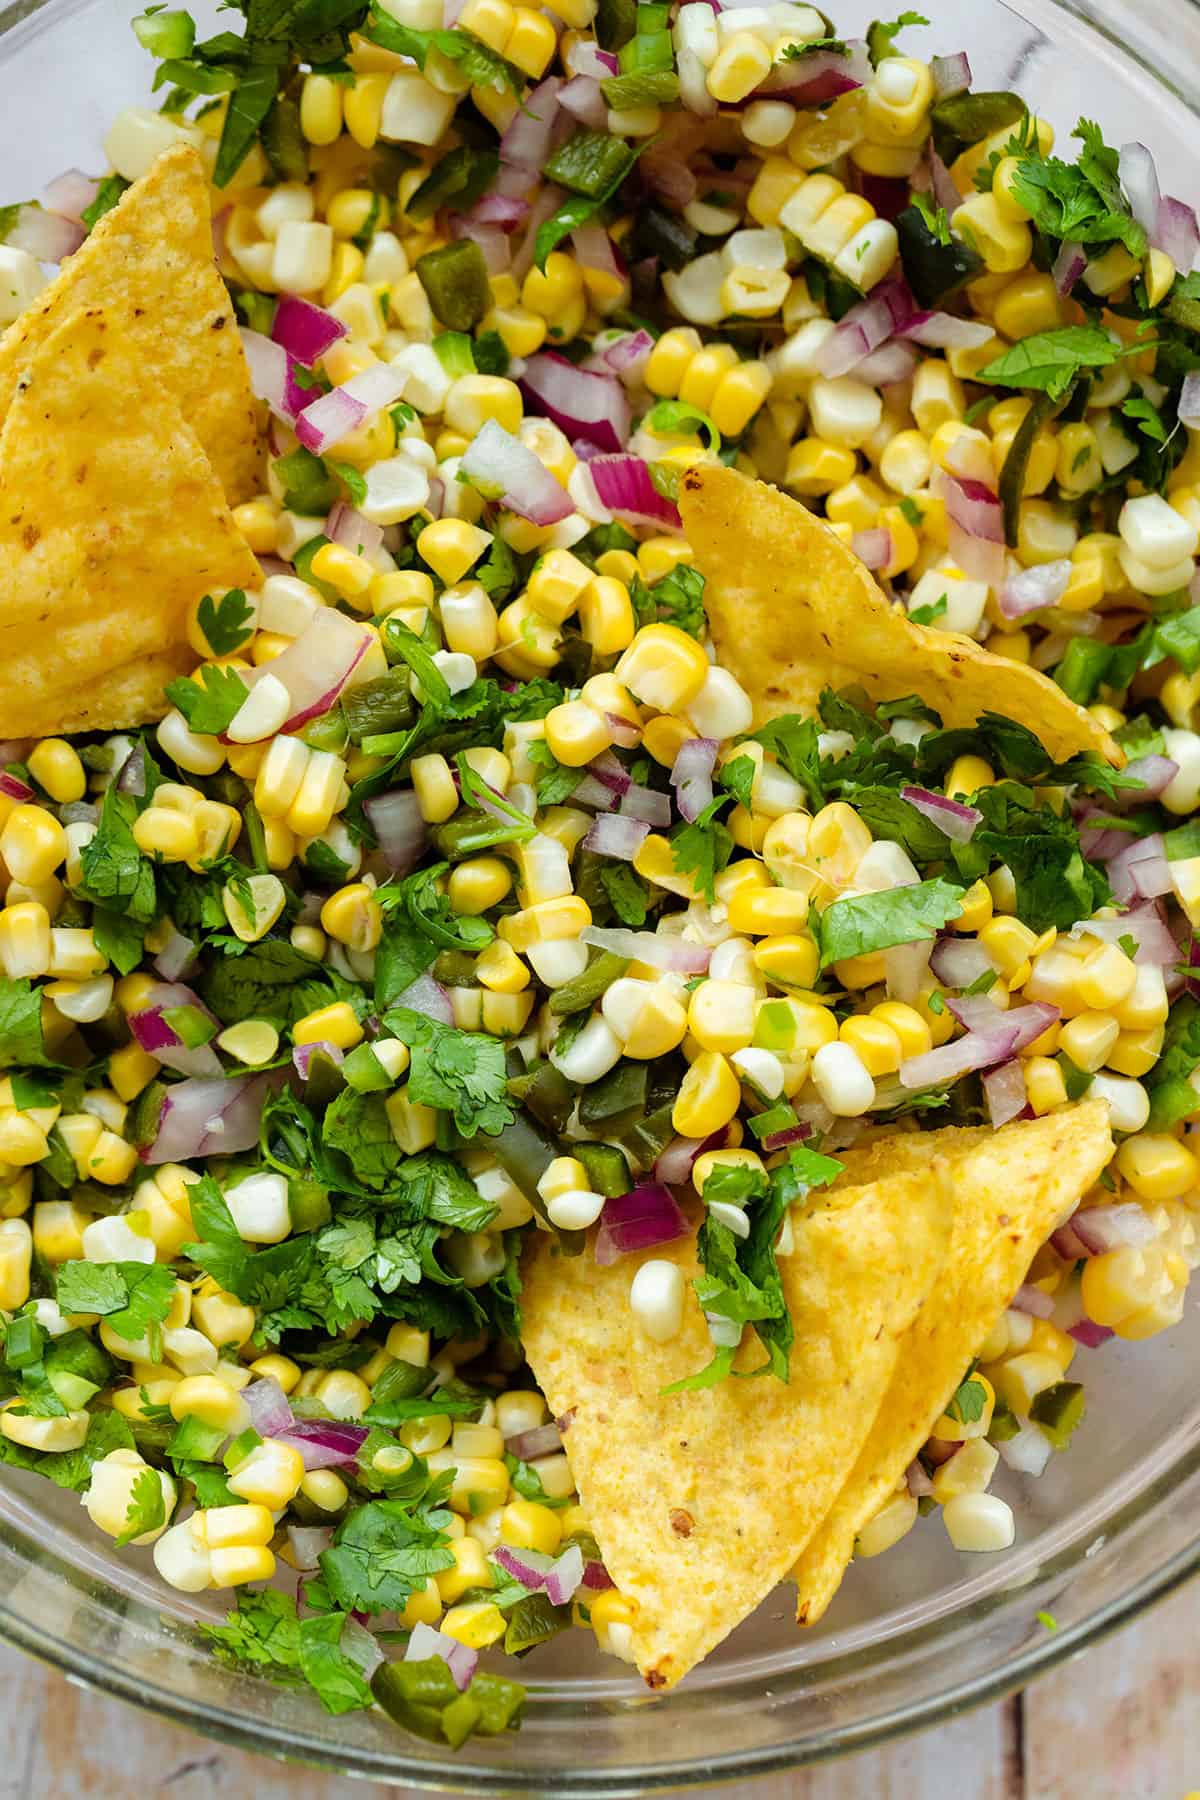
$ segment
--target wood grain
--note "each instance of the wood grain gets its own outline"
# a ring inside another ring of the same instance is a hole
[[[1194,1584],[1139,1622],[1042,1679],[1020,1697],[962,1716],[931,1732],[889,1747],[808,1771],[711,1790],[719,1800],[1011,1800],[1187,1800],[1200,1786],[1200,1584]],[[0,1800],[108,1800],[109,1796],[136,1795],[138,1800],[394,1800],[416,1800],[416,1790],[356,1782],[242,1753],[121,1705],[0,1645],[0,1680],[5,1700],[4,1758],[0,1759]]]

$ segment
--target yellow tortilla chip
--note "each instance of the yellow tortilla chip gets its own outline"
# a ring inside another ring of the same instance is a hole
[[[987,652],[969,638],[917,625],[887,599],[865,566],[822,520],[776,489],[719,465],[689,467],[681,480],[679,502],[685,534],[706,581],[705,605],[719,661],[734,674],[754,703],[756,725],[787,711],[815,712],[821,690],[859,684],[875,701],[917,694],[936,710],[946,727],[974,727],[985,710],[1001,712],[1034,732],[1056,761],[1091,749],[1119,768],[1125,759],[1108,733],[1049,678],[1030,667]]]
[[[832,1509],[796,1565],[799,1623],[814,1624],[826,1610],[852,1557],[857,1534],[886,1501],[921,1448],[971,1362],[1026,1275],[1034,1254],[1098,1177],[1114,1151],[1106,1105],[1096,1099],[1038,1119],[1015,1121],[998,1130],[953,1128],[881,1138],[865,1149],[841,1153],[847,1172],[839,1181],[859,1183],[901,1173],[916,1174],[944,1158],[954,1194],[954,1218],[949,1250],[927,1302],[900,1351],[896,1372],[865,1444]]]
[[[176,402],[209,458],[231,504],[237,504],[261,490],[264,452],[255,401],[230,299],[214,262],[208,183],[199,153],[184,143],[163,153],[101,221],[48,287],[0,339],[0,424],[5,418],[32,356],[69,315],[100,306],[131,345],[129,407],[140,405],[142,395],[161,386]]]
[[[255,585],[258,565],[235,527],[214,469],[166,388],[138,387],[141,350],[113,313],[95,308],[65,320],[33,353],[0,435],[0,565],[6,572],[0,596],[0,653],[6,676],[0,695],[0,737],[23,737],[77,730],[118,728],[161,716],[167,707],[161,685],[198,661],[185,636],[188,607],[210,590]]]
[[[523,1268],[523,1346],[555,1416],[571,1415],[563,1443],[606,1568],[636,1609],[632,1643],[638,1668],[652,1688],[670,1687],[749,1614],[780,1580],[827,1511],[858,1452],[895,1368],[900,1338],[915,1317],[946,1252],[951,1212],[949,1186],[926,1166],[794,1213],[795,1252],[779,1261],[795,1331],[789,1382],[765,1375],[665,1397],[660,1390],[706,1366],[713,1352],[708,1330],[690,1287],[682,1332],[668,1344],[655,1343],[635,1324],[627,1295],[639,1258],[598,1268],[589,1250],[575,1259],[561,1256],[554,1240],[539,1234]],[[691,1238],[651,1252],[676,1263],[689,1281],[699,1272]],[[762,1348],[749,1331],[736,1366],[751,1369],[763,1362]]]

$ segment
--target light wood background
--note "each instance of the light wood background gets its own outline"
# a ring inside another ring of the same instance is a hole
[[[707,1791],[721,1800],[1200,1800],[1200,1583],[1194,1583],[1144,1618],[1046,1677],[1021,1695],[894,1746],[807,1772]],[[0,1800],[252,1800],[416,1800],[414,1790],[360,1783],[247,1755],[126,1707],[0,1646],[0,1690],[4,1698]]]

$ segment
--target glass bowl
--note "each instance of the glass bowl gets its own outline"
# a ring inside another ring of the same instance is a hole
[[[617,1795],[762,1774],[865,1748],[1017,1688],[1162,1597],[1200,1566],[1200,1405],[1192,1372],[1200,1359],[1200,1309],[1190,1308],[1182,1325],[1149,1343],[1080,1351],[1091,1408],[1070,1449],[1035,1483],[1003,1472],[997,1486],[1017,1510],[1018,1544],[1004,1556],[958,1556],[933,1518],[883,1558],[855,1565],[827,1619],[809,1634],[795,1630],[788,1587],[779,1589],[673,1696],[655,1699],[620,1666],[593,1653],[583,1632],[568,1633],[525,1662],[531,1702],[520,1734],[472,1742],[457,1756],[422,1745],[373,1713],[330,1719],[309,1699],[215,1663],[194,1625],[221,1612],[218,1602],[198,1604],[158,1583],[146,1552],[110,1555],[72,1494],[0,1469],[0,1634],[102,1690],[248,1749],[389,1782],[495,1793]],[[1147,141],[1170,190],[1200,201],[1194,150],[1200,135],[1200,9],[1185,0],[1134,6],[1120,0],[1026,0],[1019,10],[983,0],[966,7],[925,0],[935,24],[910,40],[925,53],[967,48],[979,88],[1016,87],[1066,135],[1080,111],[1101,121],[1109,142]],[[105,124],[121,104],[145,98],[150,69],[128,26],[137,0],[12,0],[0,9],[0,143],[4,152],[3,201],[27,198],[64,167],[101,168]],[[849,0],[835,7],[838,27],[861,31],[877,7]]]

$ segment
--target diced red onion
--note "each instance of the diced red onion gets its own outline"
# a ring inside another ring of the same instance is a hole
[[[561,78],[552,76],[540,83],[518,108],[500,140],[499,153],[502,162],[533,174],[539,172],[550,154],[552,134],[558,110],[558,98],[563,84]]]
[[[819,49],[786,62],[776,64],[767,78],[754,92],[753,98],[786,97],[801,105],[817,105],[869,84],[873,73],[865,43],[860,39],[847,40],[846,55]]]
[[[1068,557],[1018,570],[1009,576],[996,598],[1001,614],[1010,619],[1017,619],[1058,602],[1068,587],[1074,566]]]
[[[654,340],[644,328],[616,335],[599,349],[595,347],[583,366],[591,370],[615,374],[623,378],[632,378],[641,372],[653,349]],[[572,235],[578,251],[578,241],[585,233],[581,230]],[[602,233],[608,243],[612,244],[606,233]]]
[[[241,326],[240,338],[248,367],[251,388],[256,398],[265,402],[277,418],[290,425],[296,422],[300,413],[308,403],[308,392],[297,383],[294,375],[295,363],[281,344],[262,334]]]
[[[589,771],[604,785],[618,796],[625,794],[632,785],[632,778],[627,769],[611,751],[607,749],[589,763]]]
[[[681,211],[695,200],[697,193],[697,177],[680,156],[668,146],[660,150],[648,152],[641,159],[640,172],[647,185],[663,200],[677,211]]]
[[[950,988],[967,989],[983,976],[995,972],[995,967],[983,944],[975,938],[944,935],[933,947],[930,957],[930,966],[939,982]]]
[[[293,1567],[304,1573],[315,1571],[318,1567],[321,1554],[332,1546],[334,1533],[332,1527],[310,1527],[288,1524],[286,1528]]]
[[[268,672],[287,688],[292,709],[282,731],[292,732],[331,709],[377,642],[369,628],[331,606],[319,607],[299,637],[267,666],[243,672],[242,678],[249,687]]]
[[[639,820],[653,827],[665,828],[671,824],[671,802],[668,795],[639,784],[631,783],[619,800],[618,811],[623,816]]]
[[[533,1592],[543,1588],[545,1577],[554,1560],[549,1554],[522,1547],[517,1548],[502,1544],[491,1552],[492,1559],[511,1576]]]
[[[557,1424],[552,1421],[506,1438],[505,1446],[507,1451],[521,1461],[527,1461],[543,1456],[556,1453],[562,1449],[562,1437]]]
[[[936,204],[945,211],[948,219],[952,219],[962,202],[963,197],[960,193],[944,162],[936,150],[931,149],[929,156],[930,179],[933,196]]]
[[[935,98],[940,101],[969,90],[972,80],[971,66],[966,51],[933,57],[929,66],[934,85]]]
[[[581,74],[566,82],[559,92],[559,104],[578,122],[596,131],[607,131],[608,108],[598,80]]]
[[[552,184],[542,184],[531,205],[521,244],[513,254],[512,271],[515,280],[522,281],[533,264],[536,253],[537,237],[541,226],[549,220],[566,198],[564,191]],[[503,182],[506,175],[515,177],[516,172],[501,168],[499,182]],[[530,172],[524,171],[523,178],[528,181]]]
[[[0,792],[7,798],[22,804],[33,802],[35,798],[35,790],[18,777],[5,770],[0,772]]]
[[[1172,892],[1173,883],[1162,834],[1156,832],[1128,843],[1107,865],[1107,872],[1114,899],[1121,904],[1137,899],[1155,899]]]
[[[678,1239],[688,1234],[687,1221],[670,1190],[659,1182],[644,1180],[626,1194],[605,1201],[594,1246],[595,1262],[606,1267],[624,1254],[640,1252]]]
[[[310,402],[296,418],[295,429],[299,442],[315,454],[322,455],[362,425],[368,423],[385,407],[400,399],[407,379],[406,372],[384,363],[376,363],[352,376],[345,382]]]
[[[1193,429],[1200,428],[1200,370],[1188,371],[1183,380],[1178,406],[1178,419],[1186,426]]]
[[[485,194],[461,218],[470,226],[495,226],[507,233],[512,233],[525,221],[530,211],[529,202],[523,197],[506,195],[493,190]]]
[[[616,76],[619,71],[618,56],[613,52],[602,50],[591,38],[576,37],[565,50],[563,60],[568,73],[573,76],[589,76],[597,80],[603,80]]]
[[[445,1025],[454,1025],[453,1007],[448,992],[427,971],[394,998],[393,1005],[407,1008]]]
[[[952,842],[965,843],[970,841],[983,816],[979,810],[942,794],[917,786],[910,785],[901,789],[901,797],[923,816],[935,824]]]
[[[251,1382],[241,1393],[250,1413],[251,1426],[263,1437],[272,1437],[294,1425],[294,1416],[282,1387],[274,1378],[266,1377]]]
[[[1117,944],[1122,937],[1132,937],[1137,946],[1133,960],[1135,964],[1173,967],[1180,959],[1180,947],[1169,930],[1160,907],[1153,903],[1146,903],[1112,919],[1095,919],[1083,921],[1074,927],[1070,935],[1075,938],[1081,935],[1093,936]]]
[[[587,464],[601,504],[628,521],[676,530],[681,529],[681,519],[675,502],[659,493],[655,487],[646,462],[640,457],[630,454],[601,454]]]
[[[278,1083],[269,1075],[215,1079],[186,1079],[167,1088],[160,1113],[155,1139],[138,1153],[144,1163],[185,1162],[202,1156],[235,1154],[258,1145],[262,1109],[270,1088]]]
[[[915,1458],[906,1471],[905,1479],[909,1495],[917,1499],[933,1495],[933,1483],[919,1459]]]
[[[892,535],[888,528],[872,528],[855,533],[850,547],[869,570],[876,571],[885,567],[891,562],[894,553]]]
[[[604,813],[615,809],[619,797],[616,791],[608,786],[593,774],[587,772],[576,786],[571,796],[573,804],[590,806]]]
[[[144,742],[139,740],[121,764],[116,779],[117,791],[140,799],[146,795],[146,755]],[[33,797],[31,792],[28,797]]]
[[[73,168],[62,173],[49,183],[43,193],[43,204],[46,209],[78,225],[82,224],[82,213],[96,200],[101,179],[88,176],[78,169]]]
[[[165,982],[176,982],[194,963],[197,956],[197,947],[195,943],[172,926],[170,935],[166,943],[153,959],[153,967]]]
[[[1062,242],[1051,269],[1057,293],[1062,297],[1068,296],[1086,269],[1087,257],[1082,244],[1074,240],[1067,239]]]
[[[687,975],[701,974],[707,971],[711,953],[710,947],[689,943],[682,938],[623,928],[603,928],[588,926],[580,933],[581,941],[621,957],[646,963],[665,971]]]
[[[712,779],[719,743],[716,738],[698,737],[686,740],[678,751],[670,773],[670,784],[675,791],[677,808],[685,821],[692,822],[711,804],[714,796]]]
[[[571,235],[571,244],[580,268],[597,271],[618,281],[624,280],[625,270],[607,230],[596,221],[579,227]],[[590,372],[621,374],[622,370],[614,364],[610,364],[604,356],[593,353],[580,365]],[[622,335],[631,337],[638,334],[630,333]]]
[[[903,338],[928,348],[974,349],[982,346],[995,336],[993,328],[982,322],[963,318],[941,311],[931,311],[916,315],[898,332]]]
[[[564,1606],[570,1603],[583,1581],[585,1570],[583,1554],[579,1544],[571,1544],[557,1557],[544,1577],[544,1588],[549,1602],[556,1606]]]
[[[1134,218],[1151,238],[1157,229],[1160,188],[1153,156],[1146,146],[1138,142],[1131,142],[1120,147],[1118,162],[1118,176]]]
[[[1106,861],[1120,853],[1129,843],[1129,833],[1114,826],[1106,826],[1102,822],[1106,815],[1095,807],[1089,806],[1076,814],[1076,821],[1079,827],[1080,845],[1083,855],[1091,861]]]
[[[567,491],[536,454],[495,420],[488,419],[461,458],[461,471],[486,497],[499,500],[502,506],[541,527],[553,525],[574,511]]]
[[[302,365],[310,367],[319,360],[334,343],[347,334],[347,326],[325,309],[296,295],[285,293],[279,297],[270,337]]]
[[[1039,1319],[1049,1319],[1054,1311],[1054,1302],[1052,1297],[1031,1283],[1025,1283],[1017,1291],[1010,1302],[1011,1309]]]
[[[902,337],[896,337],[883,344],[855,365],[853,372],[855,379],[871,387],[884,388],[906,381],[913,375],[919,361],[917,349]]]
[[[832,378],[850,372],[864,358],[902,329],[915,315],[915,303],[903,277],[896,277],[880,283],[869,298],[857,303],[844,315],[818,352],[817,361],[822,374]]]
[[[595,818],[583,841],[583,848],[601,856],[632,862],[650,832],[650,825],[644,821],[612,812],[601,812]]]
[[[1180,276],[1189,273],[1200,250],[1200,229],[1195,212],[1191,206],[1176,197],[1167,195],[1160,200],[1155,229],[1151,236],[1152,244],[1172,260]]]
[[[328,1040],[317,1040],[293,1046],[292,1059],[297,1073],[302,1080],[307,1080],[311,1072],[312,1059],[316,1056],[322,1056],[336,1067],[340,1067],[345,1059],[343,1050]]]
[[[885,948],[884,953],[885,983],[889,997],[911,1004],[916,1000],[928,976],[932,947],[929,940],[924,939]]]
[[[1067,1327],[1067,1334],[1083,1347],[1092,1349],[1097,1348],[1114,1336],[1114,1331],[1110,1327],[1099,1325],[1089,1319],[1084,1318]]]
[[[5,241],[13,248],[22,250],[41,263],[59,263],[77,251],[87,234],[81,223],[45,209],[34,202],[19,205],[17,223],[8,231]]]
[[[640,726],[618,714],[606,712],[604,716],[614,743],[623,748],[634,748],[641,742],[642,731]]]
[[[564,357],[553,351],[538,353],[528,359],[519,384],[533,411],[549,418],[571,438],[582,437],[597,444],[602,451],[618,453],[628,438],[631,420],[629,402],[618,378],[578,368]],[[645,472],[641,459],[612,457],[614,462],[635,463]],[[647,473],[644,478],[660,510],[664,503],[654,491]],[[613,504],[601,491],[600,498],[607,505]],[[591,466],[593,473],[602,459],[596,459]],[[657,510],[651,522],[656,522],[660,515]]]
[[[301,1454],[307,1472],[342,1466],[354,1462],[369,1432],[366,1426],[330,1419],[298,1419],[284,1431],[275,1434],[277,1441],[289,1444]]]
[[[128,1015],[129,1028],[140,1047],[165,1066],[185,1076],[208,1079],[222,1077],[222,1064],[209,1042],[189,1048],[163,1015],[165,1010],[190,1007],[215,1026],[217,1022],[194,991],[183,984],[157,983],[150,988],[141,1009]]]
[[[762,1141],[762,1147],[769,1154],[796,1144],[801,1143],[813,1135],[813,1127],[805,1122],[799,1122],[766,1136]]]
[[[1100,1255],[1125,1247],[1141,1248],[1155,1241],[1158,1235],[1156,1225],[1136,1201],[1081,1207],[1052,1235],[1051,1243],[1058,1252],[1069,1260]]]
[[[1005,562],[1003,510],[997,495],[982,482],[970,477],[958,477],[943,468],[934,472],[933,492],[945,501],[949,524],[949,549],[954,562],[970,577],[984,582],[991,587],[998,587],[1004,580]]]
[[[614,1587],[615,1583],[602,1563],[592,1560],[586,1563],[583,1576],[582,1586],[590,1590],[599,1592],[608,1590]]]
[[[393,872],[401,875],[409,873],[419,862],[427,843],[428,831],[415,792],[409,787],[372,796],[363,802],[363,809],[378,841],[380,851]]]
[[[951,1012],[967,1027],[965,1036],[904,1062],[898,1071],[901,1086],[913,1089],[949,1082],[970,1071],[987,1068],[1008,1060],[1036,1038],[1060,1017],[1059,1008],[1037,1001],[1004,1013],[985,1000],[974,1003],[968,998],[946,1001]],[[985,1021],[975,1006],[984,1005],[996,1017]]]
[[[325,522],[325,534],[331,541],[356,553],[368,554],[383,544],[383,527],[367,520],[349,503],[337,501],[331,509]]]
[[[656,1181],[671,1186],[683,1185],[690,1179],[694,1164],[700,1155],[710,1150],[725,1147],[729,1127],[725,1127],[703,1139],[678,1136],[661,1152],[654,1165],[653,1173]]]
[[[892,221],[910,204],[910,185],[906,179],[875,175],[859,170],[854,170],[856,188],[870,204],[878,217]]]
[[[436,1658],[446,1664],[458,1690],[464,1691],[469,1687],[479,1661],[479,1653],[447,1634],[423,1622],[419,1622],[413,1627],[403,1660],[407,1662],[428,1661]]]
[[[1011,1437],[998,1443],[997,1448],[1001,1458],[1009,1468],[1017,1472],[1036,1477],[1044,1472],[1052,1453],[1052,1446],[1046,1434],[1034,1423],[1027,1423]]]

